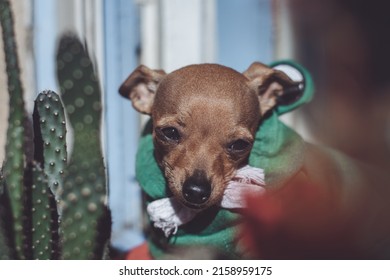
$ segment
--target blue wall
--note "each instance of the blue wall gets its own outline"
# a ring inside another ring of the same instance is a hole
[[[217,47],[217,62],[224,65],[231,67],[241,72],[247,69],[252,62],[256,61],[260,61],[264,63],[268,63],[272,61],[273,57],[273,46],[271,0],[217,0],[217,32],[218,36]]]
[[[138,114],[131,106],[130,102],[119,95],[118,90],[119,86],[137,65],[137,50],[139,43],[139,11],[134,1],[122,0],[116,1],[104,0],[105,38],[105,82],[106,138],[106,156],[108,164],[108,169],[110,192],[109,202],[113,217],[113,233],[112,237],[113,245],[119,249],[126,250],[131,248],[143,241],[141,229],[141,211],[140,190],[135,179],[135,158],[139,134],[139,123]]]

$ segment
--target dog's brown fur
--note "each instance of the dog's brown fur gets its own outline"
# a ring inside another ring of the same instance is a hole
[[[160,70],[152,70],[144,66],[139,66],[126,80],[119,89],[120,93],[131,100],[134,108],[140,112],[151,116],[153,121],[153,135],[156,159],[163,171],[173,195],[188,207],[203,209],[216,204],[221,200],[227,182],[232,179],[236,170],[247,162],[248,158],[261,117],[276,105],[278,97],[283,94],[283,88],[294,84],[285,74],[259,63],[254,63],[242,74],[224,66],[213,64],[190,65],[168,74]]]

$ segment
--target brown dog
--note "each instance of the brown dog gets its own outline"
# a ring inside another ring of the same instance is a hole
[[[246,165],[261,119],[277,105],[285,105],[299,96],[299,91],[293,90],[300,84],[291,80],[284,73],[259,63],[254,63],[242,74],[223,66],[211,64],[194,65],[182,68],[169,74],[140,66],[130,75],[120,88],[120,93],[131,100],[135,109],[151,116],[153,123],[153,141],[156,161],[162,169],[170,189],[178,203],[197,213],[221,202],[227,183],[231,181],[237,170]],[[267,192],[250,200],[249,215],[252,219],[247,228],[253,240],[251,248],[265,258],[388,258],[390,254],[390,223],[388,218],[390,190],[388,173],[358,162],[333,150],[305,143],[300,139],[305,151],[296,150],[292,144],[279,153],[300,153],[290,158],[299,157],[302,161],[295,172],[288,179],[281,189]],[[168,245],[192,245],[191,228],[187,228],[182,235],[172,239],[166,234]],[[213,245],[217,240],[208,230],[196,244]],[[235,244],[223,241],[218,248],[230,253]],[[152,247],[165,248],[152,238]],[[217,227],[212,228],[219,233],[229,225]],[[284,167],[291,170],[291,161]],[[160,257],[154,248],[155,256]]]
[[[187,207],[198,209],[204,209],[216,204],[221,201],[226,185],[233,177],[237,169],[248,163],[248,158],[261,117],[274,107],[283,94],[286,88],[294,86],[295,82],[282,72],[268,67],[260,63],[254,63],[242,74],[224,66],[213,64],[204,64],[188,66],[168,74],[160,70],[152,70],[144,66],[139,66],[127,79],[119,89],[121,95],[130,99],[135,109],[140,112],[151,116],[153,121],[153,136],[156,159],[163,171],[173,195]]]

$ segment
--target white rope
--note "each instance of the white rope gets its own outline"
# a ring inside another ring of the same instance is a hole
[[[227,209],[242,208],[246,208],[246,196],[252,194],[262,194],[265,190],[264,173],[263,169],[252,167],[248,165],[238,170],[234,178],[230,181],[226,187],[220,206]],[[176,234],[178,227],[191,221],[201,210],[193,209],[186,207],[175,198],[171,197],[169,198],[165,198],[154,201],[148,205],[147,210],[154,227],[162,229],[166,237]]]

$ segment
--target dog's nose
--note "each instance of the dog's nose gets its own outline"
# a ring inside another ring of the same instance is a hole
[[[206,186],[190,185],[187,185],[183,186],[183,194],[185,199],[189,202],[195,204],[200,204],[204,203],[209,199],[211,192],[211,187],[207,185]]]
[[[195,172],[193,176],[190,177],[184,182],[182,192],[184,197],[186,201],[192,204],[196,204],[199,205],[204,203],[210,198],[211,192],[211,185],[207,179],[203,174],[201,175],[197,172]]]

